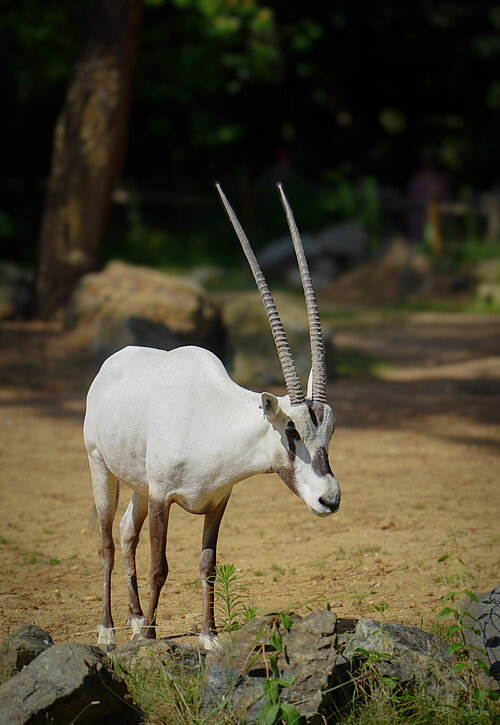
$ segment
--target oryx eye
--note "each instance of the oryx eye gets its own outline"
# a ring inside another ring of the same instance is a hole
[[[300,435],[295,426],[293,422],[294,421],[289,421],[285,430],[285,433],[289,441],[292,440],[300,440]]]

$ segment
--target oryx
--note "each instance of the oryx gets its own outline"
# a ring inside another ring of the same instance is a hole
[[[205,515],[199,568],[203,587],[203,622],[199,639],[202,647],[210,648],[218,643],[213,610],[213,582],[219,526],[234,484],[255,474],[274,472],[317,516],[326,516],[338,511],[341,496],[339,485],[329,465],[328,448],[334,429],[334,416],[327,399],[324,345],[316,300],[297,227],[283,189],[278,185],[296,253],[306,300],[310,330],[312,364],[306,396],[303,391],[280,318],[266,282],[246,236],[220,185],[216,186],[249,263],[266,310],[285,379],[288,394],[283,397],[246,390],[232,381],[220,360],[204,348],[189,346],[166,351],[142,347],[127,347],[107,358],[89,389],[83,435],[88,454],[101,540],[101,556],[104,573],[103,608],[97,643],[109,650],[115,642],[110,599],[111,574],[115,558],[112,528],[116,505],[117,480],[135,490],[120,524],[122,550],[128,583],[130,618],[133,633],[155,638],[156,613],[161,590],[167,577],[166,540],[170,506],[175,503],[189,512]],[[137,585],[135,554],[141,528],[148,514],[151,550],[150,599],[146,618],[141,608]]]

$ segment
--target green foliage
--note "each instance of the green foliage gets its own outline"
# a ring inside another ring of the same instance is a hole
[[[476,623],[477,619],[463,606],[467,600],[477,602],[478,598],[468,586],[467,581],[474,581],[474,576],[465,570],[465,564],[459,554],[458,537],[457,533],[449,533],[449,540],[453,547],[452,555],[446,554],[437,559],[440,564],[446,563],[448,569],[441,575],[448,591],[441,599],[442,608],[438,614],[438,621],[452,620],[452,624],[446,627],[446,635],[450,642],[448,646],[448,655],[456,660],[450,671],[458,674],[466,680],[469,686],[469,704],[478,712],[485,712],[486,699],[497,700],[499,696],[497,692],[481,686],[476,673],[479,669],[489,676],[488,667],[477,655],[486,655],[486,651],[469,643],[466,638],[467,631],[480,635],[480,630]]]
[[[258,725],[275,725],[275,723],[284,723],[288,725],[299,725],[300,716],[295,706],[287,701],[282,691],[293,684],[296,676],[285,678],[280,677],[276,656],[269,654],[269,662],[267,663],[268,650],[263,646],[262,651],[266,664],[266,669],[269,673],[263,685],[263,693],[266,701],[261,707],[258,714]],[[275,622],[272,629],[270,638],[272,646],[276,653],[283,653],[282,637]],[[291,623],[291,617],[285,612],[280,612],[279,615],[281,624],[285,630],[289,630]]]
[[[480,189],[496,183],[500,148],[497,132],[500,108],[500,86],[497,69],[500,58],[499,13],[489,0],[465,3],[454,0],[438,5],[422,0],[409,3],[317,3],[308,7],[254,0],[146,0],[133,93],[128,159],[122,179],[139,189],[197,196],[195,202],[175,199],[146,208],[141,235],[126,235],[115,248],[144,263],[178,263],[183,251],[202,256],[215,247],[221,258],[230,233],[220,224],[211,195],[213,179],[231,180],[251,222],[266,218],[266,229],[259,234],[271,236],[281,223],[278,209],[267,216],[266,190],[279,175],[296,198],[301,227],[314,230],[327,221],[356,217],[366,229],[375,248],[385,227],[378,204],[378,188],[390,184],[403,189],[424,148],[430,147],[456,188]],[[2,164],[0,227],[1,254],[34,265],[41,207],[50,159],[53,129],[79,49],[85,44],[85,15],[91,5],[80,0],[38,2],[27,0],[23,4],[7,2],[0,15],[0,38],[3,67],[1,134],[5,146]],[[112,245],[128,223],[115,208],[107,244]],[[466,218],[467,242],[480,231],[472,211]]]
[[[257,614],[257,607],[247,604],[244,600],[244,592],[241,577],[235,568],[233,564],[221,564],[216,567],[214,585],[215,609],[218,616],[218,620],[224,630],[228,632],[234,631],[253,619]]]
[[[202,671],[201,660],[198,668],[192,669],[176,666],[175,661],[167,666],[158,655],[150,653],[148,657],[143,658],[129,671],[116,662],[115,669],[125,680],[134,702],[146,715],[145,723],[176,723],[180,725],[193,725],[200,722],[198,715],[199,702]]]

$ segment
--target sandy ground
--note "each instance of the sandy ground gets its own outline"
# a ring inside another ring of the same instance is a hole
[[[375,378],[335,381],[328,390],[338,421],[329,457],[344,494],[339,514],[319,520],[274,476],[257,476],[236,486],[222,524],[218,560],[237,566],[246,599],[264,612],[294,604],[297,611],[324,607],[327,600],[340,616],[367,616],[433,628],[444,592],[438,558],[453,551],[452,533],[456,538],[464,570],[476,578],[468,583],[476,590],[487,590],[500,583],[500,320],[495,317],[421,313],[388,322],[369,314],[337,323],[337,345],[365,350],[392,363]],[[3,323],[0,327],[0,625],[2,636],[23,623],[36,623],[50,632],[56,642],[68,639],[93,643],[101,606],[101,579],[96,528],[88,522],[92,503],[89,472],[81,434],[85,389],[92,375],[74,347],[47,325]],[[201,617],[201,594],[198,582],[198,559],[202,520],[173,507],[169,532],[168,557],[171,572],[160,603],[159,622],[161,636],[183,636],[197,631]],[[113,579],[115,621],[119,642],[128,638],[126,589],[120,554]],[[144,602],[148,592],[149,541],[145,529],[138,553],[139,582]],[[129,495],[126,491],[120,502],[119,513],[125,510]]]

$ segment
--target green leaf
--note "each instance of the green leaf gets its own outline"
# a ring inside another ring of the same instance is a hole
[[[280,711],[280,705],[277,703],[265,703],[261,708],[258,715],[258,721],[259,725],[274,725],[277,717]]]
[[[395,688],[398,683],[398,681],[396,677],[390,676],[385,676],[381,678],[383,683],[391,689],[391,690]]]
[[[454,613],[455,611],[454,609],[447,607],[445,607],[438,613],[437,618],[439,619],[443,619],[448,617],[449,615]]]
[[[484,689],[475,687],[473,691],[473,697],[477,704],[478,703],[483,703],[486,697],[487,693],[488,692]]]
[[[450,555],[446,554],[437,559],[438,563],[441,563],[445,561],[450,557],[448,556]]]
[[[277,701],[279,694],[279,688],[278,681],[274,679],[267,679],[264,683],[263,687],[265,696],[269,702],[274,703]]]
[[[288,725],[299,725],[300,720],[300,716],[295,706],[290,703],[282,703],[281,706],[281,710],[282,720]]]
[[[488,695],[489,699],[496,702],[497,701],[500,699],[500,692],[493,690],[489,689],[491,690],[488,690]]]
[[[450,672],[455,673],[457,673],[463,671],[467,666],[467,664],[463,662],[458,662],[450,668]]]
[[[451,636],[452,635],[460,632],[460,629],[458,625],[456,624],[452,624],[454,625],[449,626],[446,631],[447,636]]]
[[[272,656],[270,656],[270,664],[271,670],[273,674],[276,678],[279,678],[279,669],[278,669],[276,657]]]
[[[464,590],[464,594],[468,596],[471,600],[475,602],[479,602],[479,600],[475,593],[469,590]]]
[[[460,643],[453,643],[448,646],[448,656],[449,656],[453,655],[456,651],[462,648],[462,644]]]
[[[281,622],[283,626],[287,632],[290,628],[291,624],[291,617],[287,614],[283,612],[280,612],[280,616]]]
[[[282,638],[278,631],[277,633],[276,631],[272,633],[271,639],[272,643],[275,648],[278,652],[282,652]]]
[[[447,601],[454,598],[456,596],[456,592],[448,592],[446,595],[441,598],[441,602],[443,605]]]
[[[473,660],[473,661],[475,665],[481,669],[486,675],[490,676],[489,668],[488,667],[483,661],[476,659]]]

